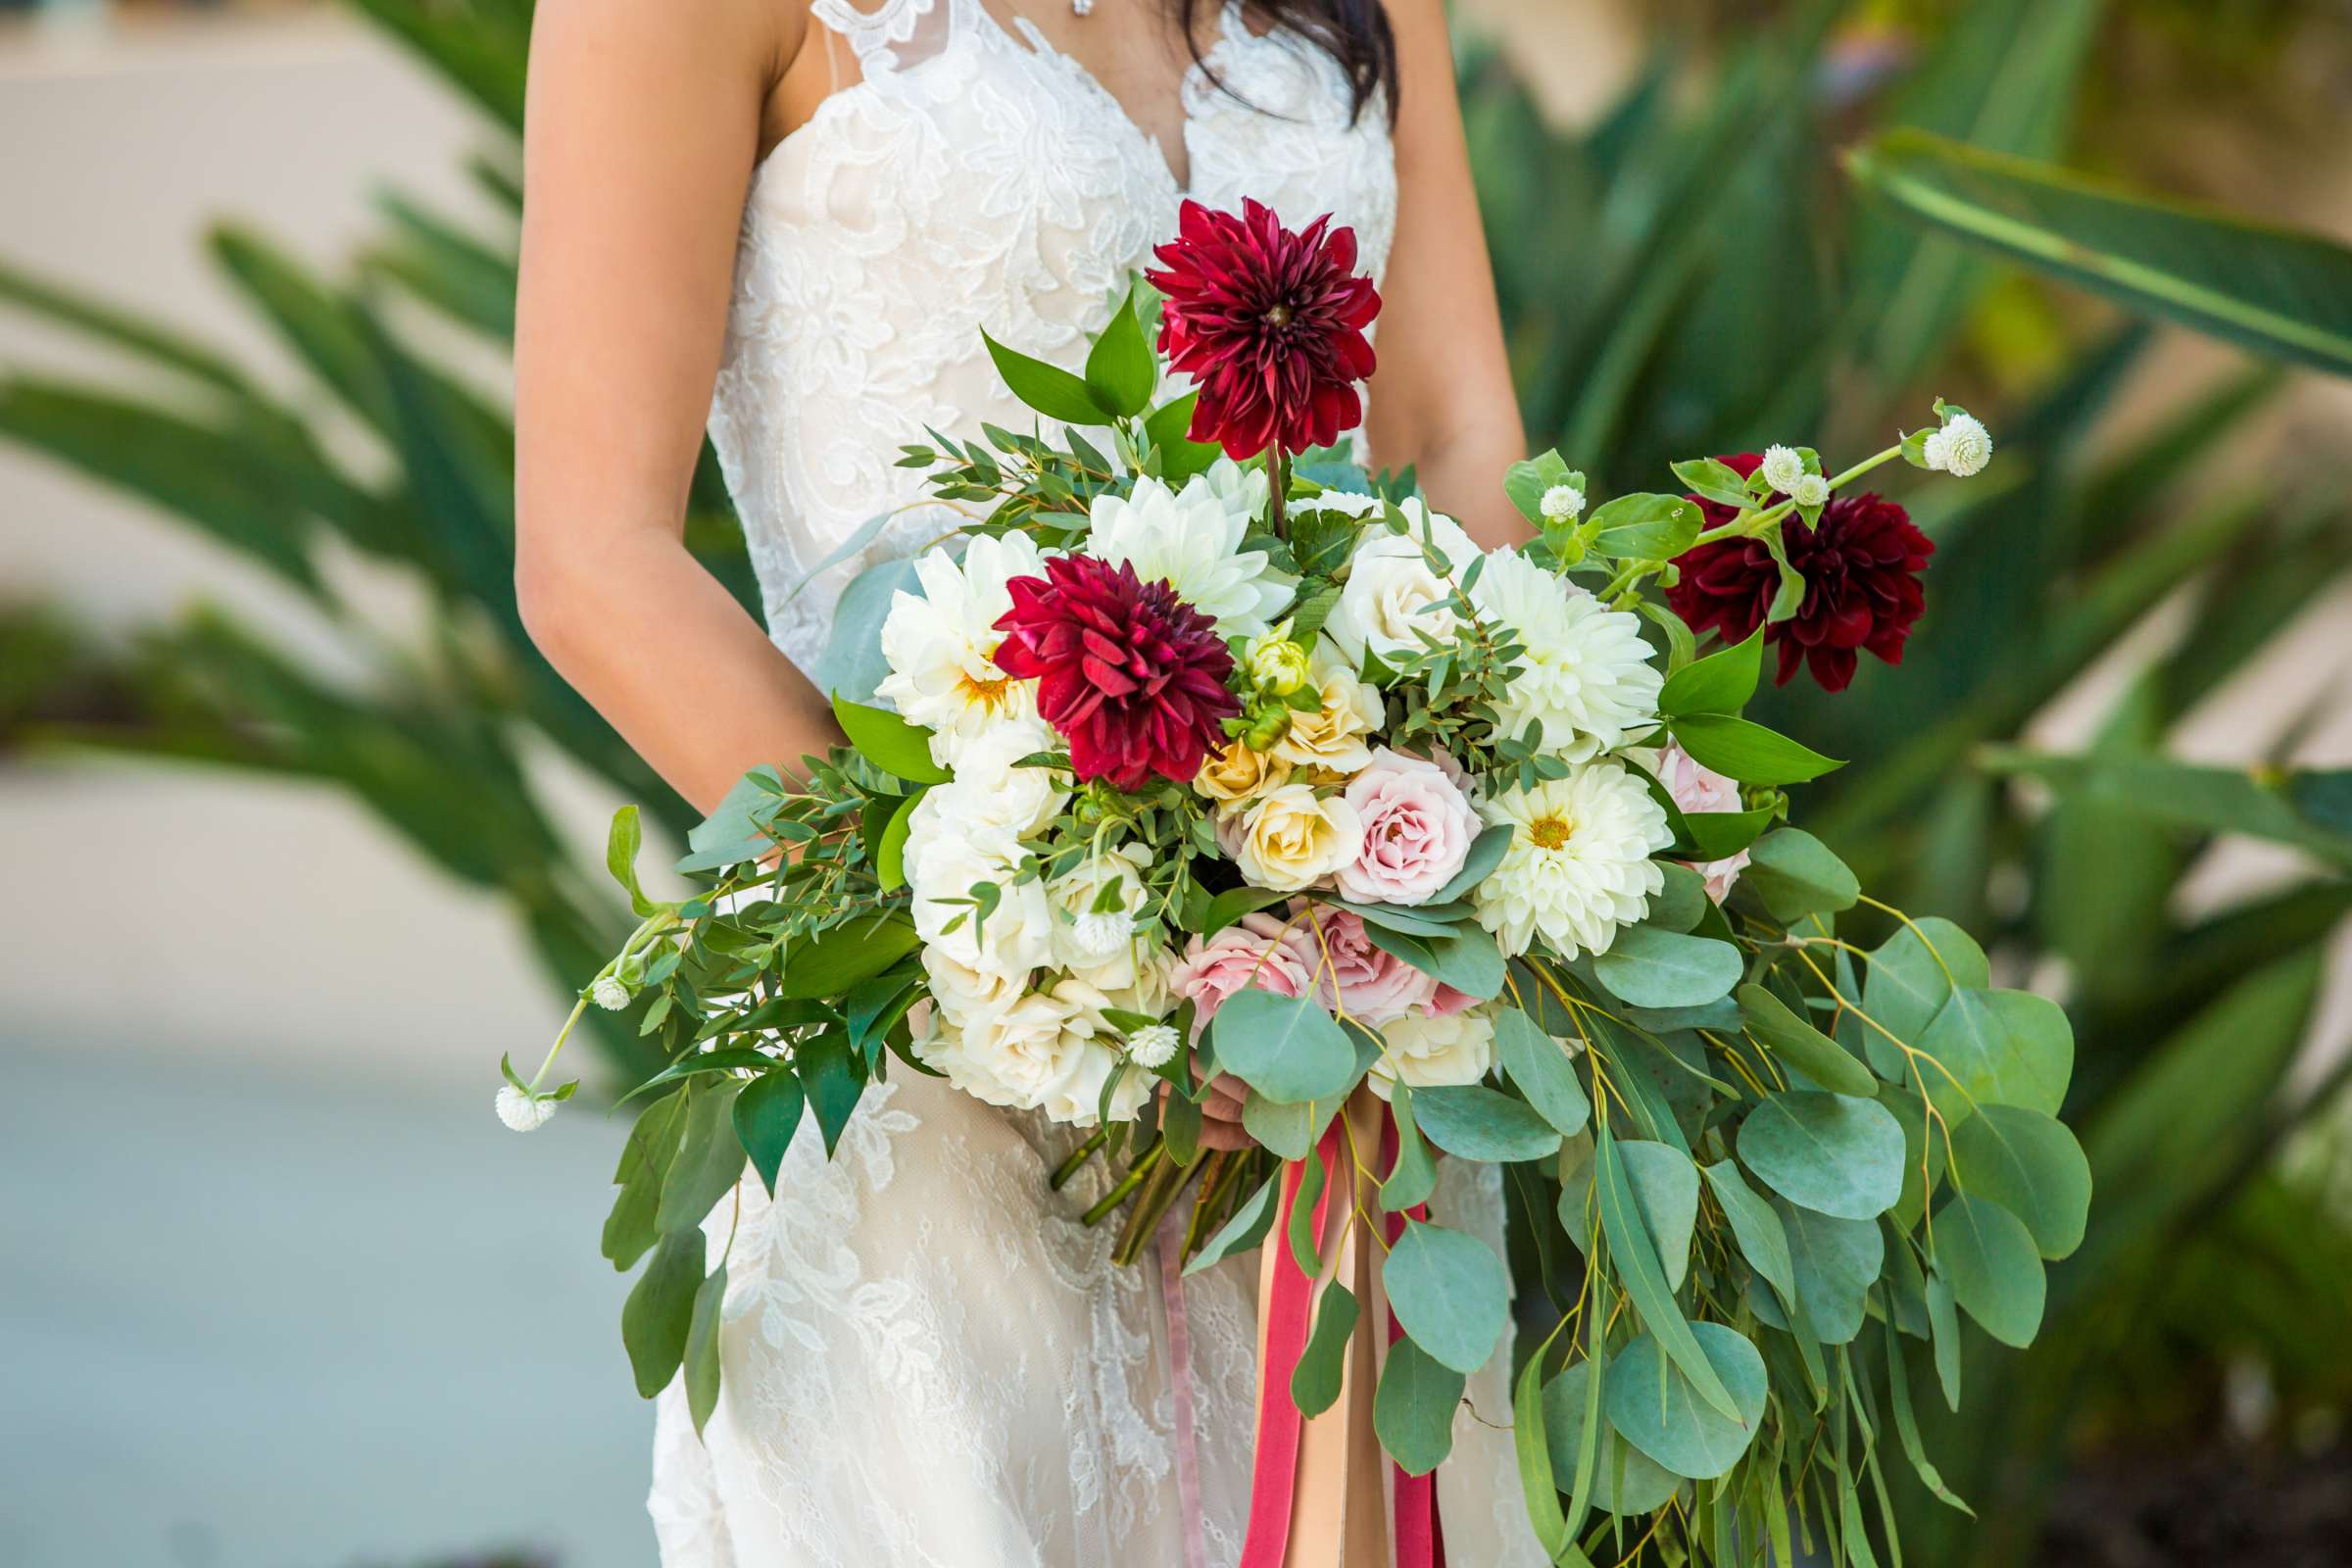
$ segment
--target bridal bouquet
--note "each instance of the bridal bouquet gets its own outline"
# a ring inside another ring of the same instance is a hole
[[[749,1168],[768,1186],[805,1120],[832,1147],[868,1085],[893,1072],[931,1073],[985,1101],[1091,1130],[1072,1161],[1108,1159],[1116,1174],[1089,1221],[1119,1222],[1123,1257],[1173,1226],[1193,1269],[1263,1244],[1269,1316],[1260,1436],[1276,1469],[1342,1396],[1355,1338],[1375,1334],[1378,1387],[1354,1390],[1404,1485],[1446,1459],[1465,1377],[1493,1355],[1512,1318],[1504,1260],[1428,1210],[1437,1156],[1500,1163],[1549,1281],[1572,1281],[1524,1333],[1512,1414],[1532,1528],[1555,1562],[1657,1537],[1690,1557],[1872,1562],[1890,1446],[1947,1501],[1913,1420],[1915,1362],[1958,1403],[1963,1314],[2013,1347],[2038,1328],[2044,1268],[2082,1237],[2088,1167],[2057,1112],[2073,1054],[2064,1014],[2034,994],[1997,988],[1967,932],[1885,907],[1791,815],[1789,789],[1840,764],[1741,715],[1765,668],[1842,689],[1862,653],[1898,661],[1932,547],[1898,508],[1854,484],[1894,458],[1965,477],[1989,458],[1985,428],[1960,409],[1839,473],[1802,446],[1675,465],[1676,490],[1605,499],[1552,452],[1498,476],[1532,537],[1486,551],[1399,480],[1371,481],[1332,446],[1356,422],[1377,299],[1346,230],[1291,232],[1254,204],[1238,216],[1187,206],[1182,230],[1073,371],[989,344],[1008,386],[1057,433],[934,437],[904,455],[967,520],[956,536],[861,579],[843,603],[833,703],[849,746],[746,776],[691,840],[692,899],[659,903],[638,887],[634,810],[615,819],[610,863],[644,923],[581,1000],[642,1014],[672,1052],[623,1153],[604,1252],[620,1269],[652,1255],[622,1323],[641,1394],[683,1374],[698,1422],[714,1406],[723,1263],[709,1273],[700,1222]],[[527,1128],[564,1097],[509,1070],[501,1114]],[[1248,1152],[1202,1147],[1209,1097],[1240,1104]],[[1169,369],[1190,389],[1154,404]]]

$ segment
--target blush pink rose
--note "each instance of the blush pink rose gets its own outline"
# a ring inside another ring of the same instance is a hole
[[[1375,1027],[1415,1010],[1429,1008],[1440,987],[1436,978],[1373,945],[1360,917],[1347,910],[1323,909],[1315,912],[1322,950],[1314,972],[1318,998],[1327,1008],[1344,1009],[1350,1018]]]
[[[1737,782],[1696,762],[1677,744],[1671,743],[1657,754],[1656,775],[1677,806],[1685,812],[1739,812],[1742,808]],[[1749,863],[1749,853],[1743,849],[1733,856],[1709,862],[1685,862],[1703,876],[1708,897],[1719,906],[1730,894],[1740,870]]]
[[[1449,1016],[1477,1005],[1481,1000],[1447,985],[1439,983],[1427,1009],[1432,1016]]]
[[[1469,798],[1438,763],[1383,748],[1346,787],[1344,798],[1360,819],[1364,839],[1358,857],[1336,874],[1339,891],[1353,902],[1409,906],[1429,903],[1461,868],[1482,824]]]
[[[1311,935],[1267,912],[1254,912],[1208,938],[1193,937],[1168,978],[1172,993],[1195,1004],[1194,1029],[1196,1036],[1229,996],[1251,987],[1289,998],[1308,995],[1318,958]]]

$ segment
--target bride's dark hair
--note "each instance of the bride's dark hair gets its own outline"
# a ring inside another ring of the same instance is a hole
[[[1344,71],[1352,94],[1351,115],[1360,116],[1376,94],[1382,95],[1391,121],[1396,113],[1397,66],[1395,39],[1382,0],[1253,0],[1248,10],[1256,17],[1302,37],[1331,55]],[[1196,21],[1203,6],[1221,6],[1224,0],[1172,0],[1172,7],[1184,36],[1192,41],[1196,60],[1200,55]]]

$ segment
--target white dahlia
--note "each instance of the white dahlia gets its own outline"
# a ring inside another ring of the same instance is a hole
[[[1533,790],[1506,790],[1492,797],[1482,809],[1487,821],[1515,829],[1502,860],[1475,891],[1478,917],[1508,956],[1526,952],[1538,935],[1563,960],[1608,950],[1620,926],[1640,921],[1663,884],[1662,871],[1648,857],[1674,842],[1665,814],[1641,778],[1618,763],[1604,760],[1582,764],[1563,779],[1542,783]]]
[[[1663,676],[1650,662],[1651,649],[1642,640],[1638,614],[1606,610],[1594,596],[1570,584],[1509,548],[1491,553],[1470,597],[1483,614],[1514,631],[1525,650],[1521,668],[1495,709],[1503,728],[1515,737],[1533,721],[1542,723],[1542,748],[1579,762],[1620,746],[1631,730],[1653,722]]]
[[[972,538],[959,564],[944,547],[928,552],[914,563],[921,593],[897,592],[881,631],[881,650],[892,672],[875,688],[907,721],[933,730],[930,746],[935,761],[952,768],[967,743],[1000,719],[1035,713],[1034,683],[1009,679],[993,661],[1002,636],[995,624],[1012,606],[1005,585],[1011,577],[1043,574],[1042,559],[1028,535]]]
[[[1494,1065],[1494,1025],[1491,1012],[1483,1007],[1442,1014],[1420,1009],[1384,1023],[1379,1027],[1385,1050],[1367,1073],[1366,1084],[1382,1100],[1390,1099],[1394,1083],[1401,1081],[1409,1088],[1451,1087],[1478,1083]]]
[[[1439,605],[1452,594],[1455,581],[1479,556],[1479,550],[1453,518],[1429,511],[1417,497],[1398,504],[1410,531],[1399,535],[1377,526],[1367,529],[1350,557],[1346,583],[1323,630],[1353,667],[1360,670],[1367,651],[1389,662],[1422,651],[1421,631],[1444,641],[1455,630],[1456,615]],[[1379,508],[1376,498],[1329,491],[1304,505],[1363,516]]]
[[[1273,619],[1292,596],[1296,581],[1273,567],[1265,551],[1240,549],[1253,518],[1246,483],[1228,476],[1215,481],[1205,474],[1193,477],[1179,492],[1153,476],[1138,479],[1128,497],[1106,494],[1093,502],[1086,553],[1104,562],[1128,564],[1144,582],[1166,581],[1180,598],[1215,620],[1220,637],[1253,638],[1269,630]]]

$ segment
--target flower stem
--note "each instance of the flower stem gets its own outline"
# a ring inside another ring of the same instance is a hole
[[[1276,537],[1288,540],[1286,521],[1287,496],[1291,472],[1290,459],[1279,442],[1268,449],[1267,462],[1269,480],[1269,528]]]
[[[1101,1200],[1082,1215],[1082,1224],[1090,1228],[1100,1223],[1131,1197],[1158,1164],[1165,1153],[1165,1142],[1154,1142],[1149,1149],[1139,1154],[1127,1174]]]
[[[1765,511],[1743,518],[1739,518],[1703,532],[1693,541],[1692,548],[1733,537],[1760,537],[1783,521],[1795,509],[1793,500],[1785,499]],[[1828,481],[1833,492],[1900,455],[1902,447],[1898,444],[1883,451],[1845,470]]]

